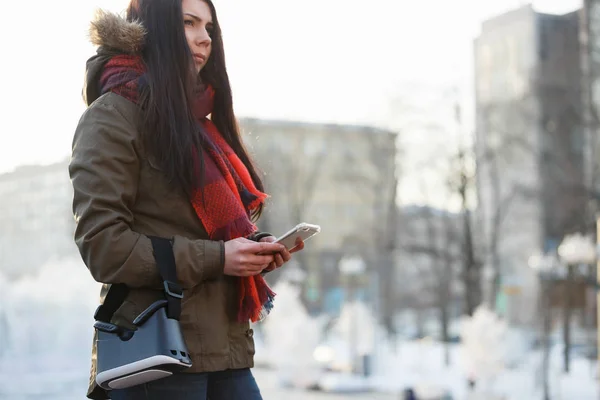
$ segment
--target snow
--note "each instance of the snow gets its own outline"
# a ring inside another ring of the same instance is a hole
[[[265,399],[282,398],[288,392],[292,398],[325,398],[315,392],[306,392],[302,390],[318,388],[323,392],[331,392],[331,399],[350,397],[349,392],[377,391],[381,393],[365,393],[355,398],[397,398],[406,388],[413,388],[421,400],[434,399],[450,393],[453,400],[505,400],[542,399],[541,353],[531,349],[528,334],[505,325],[487,310],[480,310],[473,319],[462,320],[459,327],[464,343],[448,345],[450,364],[444,365],[445,346],[430,338],[419,340],[389,339],[375,323],[366,305],[357,303],[348,303],[328,334],[324,332],[326,319],[310,317],[299,302],[299,286],[282,280],[274,289],[278,293],[274,310],[266,320],[256,325],[257,364],[272,370],[257,370],[260,384],[265,386]],[[77,259],[49,262],[37,275],[15,282],[8,282],[0,276],[0,399],[26,399],[65,400],[82,398],[87,386],[92,335],[93,313],[98,302],[99,286],[91,279],[87,270]],[[573,355],[571,372],[567,375],[562,372],[562,347],[556,344],[550,354],[550,390],[552,399],[590,400],[599,398],[596,362]],[[371,356],[373,373],[367,378],[350,372],[351,353]],[[476,391],[470,394],[467,383],[469,375],[477,379]]]
[[[357,356],[364,356],[373,352],[375,345],[375,339],[376,323],[374,319],[373,312],[369,309],[365,303],[358,301],[353,301],[343,306],[340,317],[333,326],[331,332],[332,335],[340,337],[348,342],[355,341]]]
[[[462,349],[463,353],[462,356],[465,366],[467,375],[479,381],[484,381],[493,380],[504,368],[506,355],[509,351],[507,337],[507,324],[486,307],[479,307],[474,313],[473,317],[464,319],[461,329],[461,334],[463,345]]]
[[[353,393],[368,392],[373,389],[371,381],[367,378],[350,373],[340,373],[331,372],[327,373],[323,373],[318,381],[318,385],[319,389],[325,392],[338,393]]]
[[[319,376],[318,362],[314,359],[314,352],[320,341],[325,320],[311,318],[305,310],[299,299],[300,287],[288,281],[281,281],[272,289],[276,292],[275,308],[264,322],[260,323],[256,330],[260,332],[257,336],[258,354],[257,358],[258,365],[265,363],[279,371],[279,377],[282,385],[289,385],[297,387],[308,388],[313,387]],[[262,346],[264,342],[270,343],[267,347]]]
[[[531,350],[528,333],[511,328],[490,311],[484,308],[478,309],[472,318],[464,318],[460,324],[462,344],[448,344],[450,364],[444,365],[446,346],[429,338],[418,340],[389,340],[366,314],[364,305],[351,304],[345,307],[339,319],[331,331],[313,354],[322,361],[327,360],[327,366],[338,371],[315,370],[311,377],[316,377],[316,386],[325,391],[336,392],[362,392],[366,390],[398,394],[409,388],[413,388],[420,399],[442,398],[451,394],[453,399],[471,400],[480,399],[492,400],[499,399],[505,400],[542,399],[541,352]],[[579,358],[572,359],[572,372],[568,375],[561,373],[562,361],[560,346],[553,346],[550,358],[550,393],[552,399],[596,399],[600,396],[595,362]],[[360,321],[359,330],[367,329],[368,333],[355,343],[357,348],[368,349],[370,344],[377,343],[371,355],[374,361],[373,375],[367,378],[350,373],[346,367],[351,357],[348,330],[353,321]],[[285,321],[295,319],[293,308],[282,311],[285,306],[280,304],[279,312],[285,313],[285,318],[271,320],[271,329],[278,330],[275,326],[284,321],[280,329],[285,330]],[[468,378],[476,379],[476,389],[471,391],[468,386]],[[299,312],[300,320],[304,319],[304,312]],[[268,349],[270,345],[267,340],[263,345]]]
[[[9,282],[0,276],[0,399],[34,398],[41,395],[67,399],[74,390],[78,390],[78,399],[86,391],[89,374],[93,325],[93,314],[99,300],[100,285],[92,280],[85,266],[77,257],[49,262],[43,266],[37,275],[28,277],[16,282]]]

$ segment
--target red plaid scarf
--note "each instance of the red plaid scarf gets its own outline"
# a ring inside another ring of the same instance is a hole
[[[204,132],[205,148],[202,148],[205,174],[202,188],[197,189],[191,201],[198,216],[208,233],[211,240],[221,240],[226,241],[240,237],[246,237],[256,231],[256,227],[249,218],[250,212],[262,204],[267,196],[256,188],[246,167],[219,132],[217,128],[207,116],[212,112],[214,91],[210,86],[198,92],[193,112]],[[140,56],[120,55],[112,58],[106,64],[100,79],[101,93],[114,92],[137,104],[139,97],[139,87],[145,84],[145,66]],[[260,274],[250,277],[238,278],[238,298],[239,304],[238,319],[241,323],[250,320],[254,323],[271,311],[274,294]]]

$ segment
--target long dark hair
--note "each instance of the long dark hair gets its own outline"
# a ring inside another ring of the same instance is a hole
[[[179,187],[190,197],[196,188],[200,187],[204,171],[203,155],[200,150],[197,155],[199,163],[195,164],[192,148],[200,149],[202,142],[199,132],[201,128],[193,115],[192,106],[198,81],[192,54],[186,41],[182,5],[182,0],[131,0],[127,12],[127,21],[140,21],[146,30],[143,58],[147,68],[148,83],[146,93],[140,93],[140,103],[144,111],[144,142],[147,149],[171,182]],[[200,80],[214,88],[214,105],[211,118],[221,134],[246,166],[258,190],[263,191],[264,187],[257,169],[243,143],[233,109],[231,86],[226,68],[223,42],[215,8],[211,0],[202,0],[209,5],[213,18],[212,52],[200,75]],[[262,206],[251,215],[257,219],[262,211]]]

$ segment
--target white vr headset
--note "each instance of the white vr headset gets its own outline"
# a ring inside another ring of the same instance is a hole
[[[181,286],[177,282],[175,264],[171,241],[163,238],[150,237],[153,245],[155,259],[163,281],[165,299],[154,302],[133,321],[134,329],[123,328],[110,322],[114,313],[126,298],[129,290],[124,284],[112,284],[102,305],[96,310],[95,316],[96,343],[97,349],[96,382],[99,387],[105,390],[123,389],[167,377],[175,373],[189,368],[192,364],[179,323],[183,293]]]

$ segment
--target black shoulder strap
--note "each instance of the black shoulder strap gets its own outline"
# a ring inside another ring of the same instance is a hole
[[[163,281],[163,287],[167,301],[167,315],[169,318],[179,320],[181,312],[181,301],[183,297],[183,290],[177,279],[175,259],[171,240],[157,237],[149,237],[152,243],[155,258],[159,273]],[[105,297],[103,304],[98,307],[94,316],[97,321],[109,322],[116,311],[124,301],[130,289],[124,284],[112,284],[109,289]]]
[[[153,246],[154,254],[160,275],[163,281],[163,286],[168,303],[167,308],[167,314],[168,318],[179,320],[181,312],[181,301],[183,298],[183,289],[179,283],[177,278],[176,265],[173,250],[173,244],[171,240],[157,237],[150,237]]]
[[[105,296],[103,303],[96,310],[94,317],[95,320],[109,323],[112,317],[116,311],[124,301],[129,291],[129,289],[126,285],[122,284],[111,284]]]

